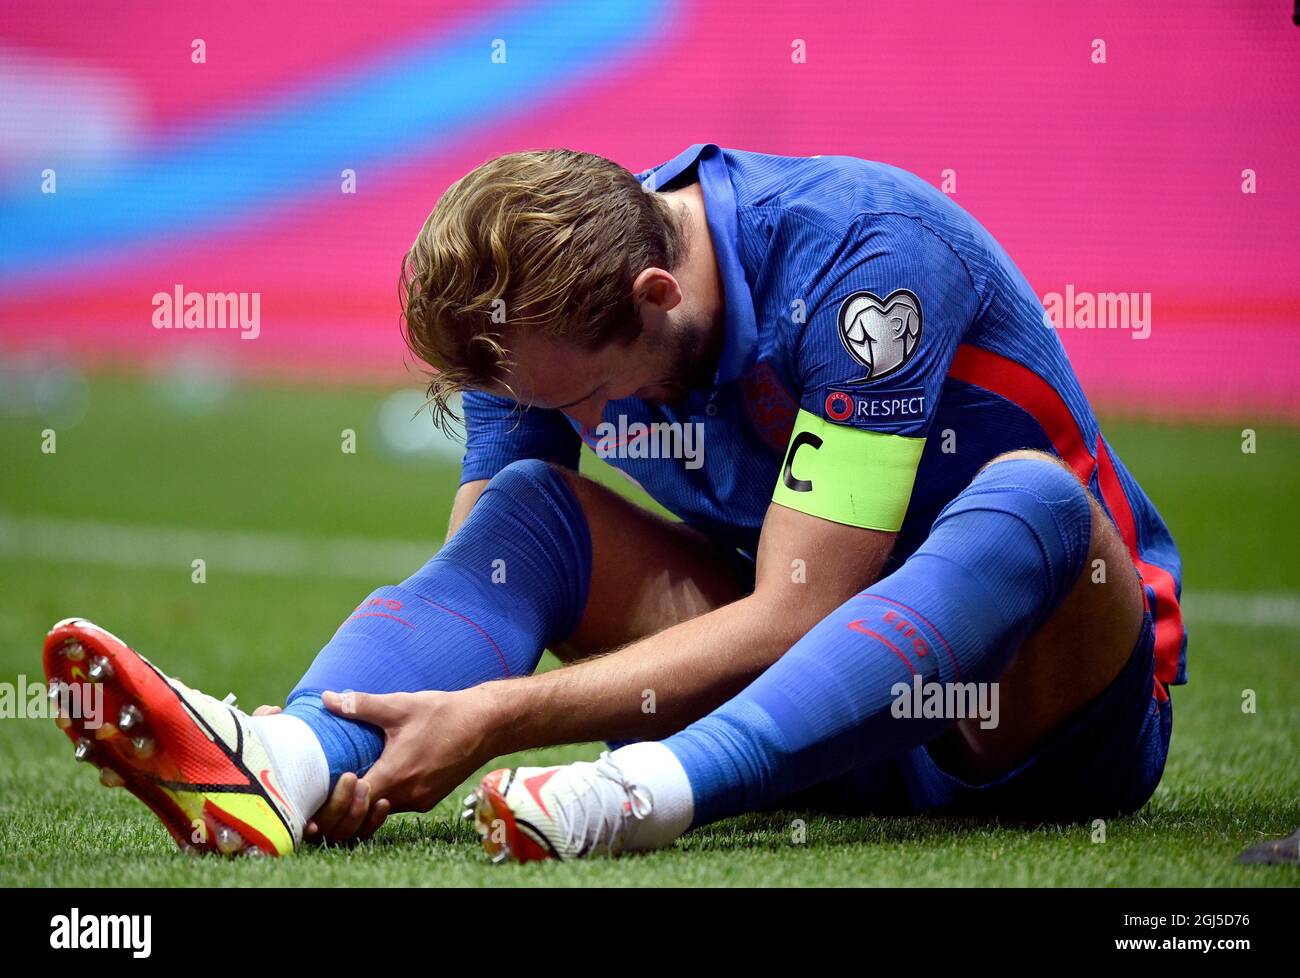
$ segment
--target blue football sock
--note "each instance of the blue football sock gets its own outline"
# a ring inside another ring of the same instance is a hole
[[[285,712],[303,718],[320,740],[329,764],[331,785],[344,772],[364,773],[377,759],[383,747],[383,733],[375,726],[329,713],[319,696],[324,690],[380,693],[462,689],[488,681],[532,672],[547,644],[563,639],[577,627],[585,608],[591,573],[591,543],[585,515],[564,475],[542,462],[529,460],[510,464],[488,483],[469,516],[451,540],[420,570],[401,584],[378,588],[353,612],[318,655],[289,697]]]
[[[1041,459],[1015,459],[989,466],[938,516],[928,539],[901,568],[832,612],[737,697],[664,742],[683,765],[693,790],[695,826],[759,807],[844,773],[905,752],[933,739],[953,722],[951,718],[898,718],[890,710],[905,685],[910,691],[917,675],[925,682],[992,682],[999,677],[1025,639],[1049,617],[1081,574],[1090,545],[1091,515],[1085,490],[1068,470]]]

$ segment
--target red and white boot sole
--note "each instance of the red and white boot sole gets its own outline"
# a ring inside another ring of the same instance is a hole
[[[273,844],[260,833],[206,798],[199,816],[183,808],[170,785],[191,784],[182,771],[206,765],[218,770],[231,768],[230,758],[183,705],[178,693],[150,663],[111,633],[83,619],[71,618],[57,623],[45,639],[43,659],[52,702],[59,702],[59,685],[96,684],[102,687],[102,715],[96,718],[60,714],[55,721],[73,743],[75,759],[99,767],[101,783],[108,787],[125,787],[156,815],[182,850],[194,854],[218,853],[222,855],[276,855]],[[211,757],[189,759],[182,765],[178,752],[211,751]],[[188,728],[189,736],[177,736]]]

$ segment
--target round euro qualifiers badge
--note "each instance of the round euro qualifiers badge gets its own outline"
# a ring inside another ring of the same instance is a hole
[[[875,381],[900,371],[912,358],[918,348],[922,332],[922,312],[919,298],[910,290],[895,290],[885,300],[868,291],[854,292],[845,299],[839,308],[838,329],[843,347],[855,361],[867,368],[868,373],[861,382]]]

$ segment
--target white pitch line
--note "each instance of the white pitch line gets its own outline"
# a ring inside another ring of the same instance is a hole
[[[1193,622],[1232,624],[1238,623],[1255,626],[1300,629],[1300,595],[1293,592],[1237,592],[1190,590],[1185,591],[1181,603],[1188,618]]]
[[[347,579],[382,584],[403,580],[432,556],[442,542],[431,538],[424,542],[386,540],[370,537],[321,537],[270,531],[201,530],[0,513],[0,558],[11,557],[50,563],[82,563],[137,569],[172,570],[189,575],[192,561],[202,557],[209,574]],[[1300,593],[1191,590],[1183,593],[1183,610],[1191,623],[1228,624],[1300,629]]]
[[[137,569],[182,569],[188,576],[193,559],[204,559],[208,573],[352,579],[389,583],[408,577],[441,547],[441,539],[421,543],[361,537],[313,537],[274,531],[263,532],[191,529],[0,513],[0,557],[13,556],[53,563],[87,563]]]

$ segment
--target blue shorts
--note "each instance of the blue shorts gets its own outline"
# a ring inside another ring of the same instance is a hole
[[[1018,767],[985,784],[970,784],[941,769],[923,745],[907,754],[840,777],[784,801],[779,807],[855,813],[870,812],[900,814],[941,813],[974,814],[1017,820],[1081,821],[1135,812],[1147,802],[1162,777],[1172,729],[1172,700],[1154,695],[1154,625],[1149,611],[1130,659],[1113,683]]]

